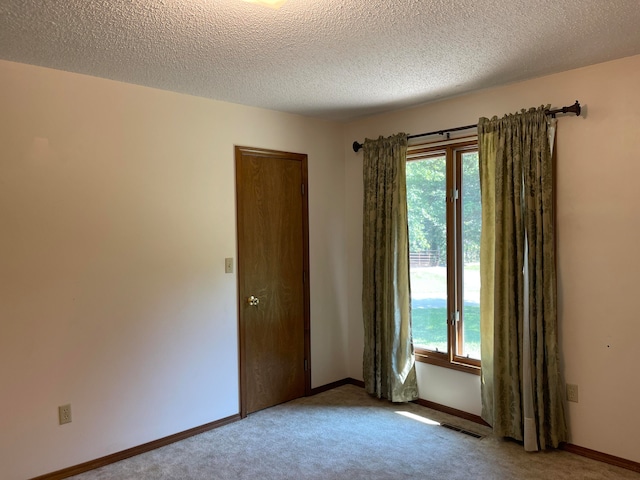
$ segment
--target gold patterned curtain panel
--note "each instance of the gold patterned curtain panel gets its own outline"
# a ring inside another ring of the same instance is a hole
[[[544,107],[497,119],[480,118],[478,125],[478,135],[483,219],[481,242],[481,312],[482,418],[491,424],[496,434],[525,442],[525,450],[555,448],[566,439],[566,425],[562,384],[560,375],[557,330],[555,237],[554,228],[552,146],[549,137],[550,126]]]
[[[363,213],[363,286],[362,299],[365,342],[363,360],[363,372],[366,391],[370,394],[396,402],[404,402],[416,399],[418,395],[411,327],[409,264],[408,220],[406,194],[406,165],[407,137],[405,133],[376,140],[365,140],[363,147],[364,206]]]

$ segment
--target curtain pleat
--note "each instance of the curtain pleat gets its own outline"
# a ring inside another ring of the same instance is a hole
[[[493,363],[494,343],[494,310],[495,260],[495,167],[497,152],[497,133],[481,119],[478,125],[479,170],[480,175],[482,213],[482,222],[480,252],[480,323],[481,345],[481,386],[482,406],[481,417],[493,426],[494,402],[494,367]]]
[[[560,375],[557,330],[555,244],[553,208],[553,178],[551,152],[545,107],[514,115],[508,115],[500,119],[480,119],[478,126],[483,210],[483,230],[481,238],[481,282],[482,388],[483,418],[492,425],[497,435],[523,440],[528,451],[556,447],[566,439],[566,425]]]
[[[363,147],[364,202],[363,207],[363,287],[362,298],[365,341],[363,360],[363,373],[366,391],[380,398],[386,398],[394,402],[414,401],[418,396],[411,328],[409,268],[408,218],[406,196],[406,162],[407,138],[405,134],[399,134],[391,137],[365,141]]]

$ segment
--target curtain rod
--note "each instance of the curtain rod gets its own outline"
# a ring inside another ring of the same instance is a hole
[[[472,125],[469,125],[441,130],[418,134],[410,135],[407,138],[409,139],[432,135],[443,135],[451,132],[465,130],[478,127],[476,123]],[[579,116],[581,112],[581,106],[577,99],[574,104],[570,106],[552,110],[547,110],[545,113],[555,118],[555,115],[559,113],[575,113],[576,116]],[[357,153],[363,146],[360,142],[354,141],[353,146],[353,150]]]

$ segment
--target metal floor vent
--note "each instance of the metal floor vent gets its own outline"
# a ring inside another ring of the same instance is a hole
[[[483,438],[483,435],[462,428],[454,425],[445,423],[440,423],[441,426],[467,435],[473,437],[477,439],[479,439]]]

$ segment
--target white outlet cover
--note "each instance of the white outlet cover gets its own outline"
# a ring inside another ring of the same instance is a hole
[[[68,404],[67,405],[59,406],[59,423],[60,425],[68,423],[71,423],[72,419],[71,410],[71,406],[72,405]]]

